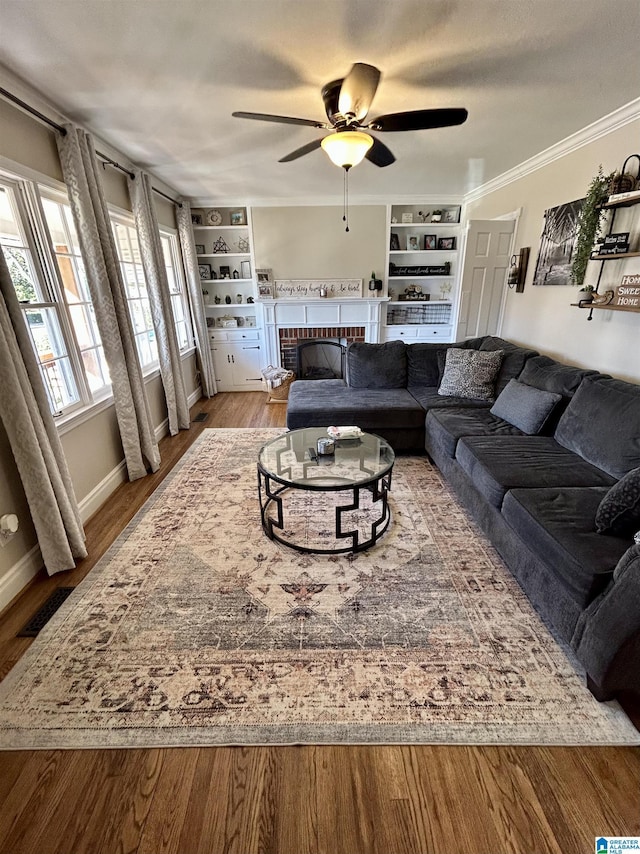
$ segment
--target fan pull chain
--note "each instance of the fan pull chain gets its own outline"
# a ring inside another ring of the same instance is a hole
[[[345,232],[349,232],[348,211],[348,168],[344,166],[343,198],[343,220],[346,224]]]

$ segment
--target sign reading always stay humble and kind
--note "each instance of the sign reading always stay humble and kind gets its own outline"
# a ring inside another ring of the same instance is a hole
[[[362,297],[362,279],[321,279],[317,280],[275,280],[274,296],[278,299],[293,299],[316,298],[321,297],[346,299]]]
[[[620,285],[616,288],[613,300],[611,304],[626,308],[640,311],[640,273],[633,275],[626,275],[622,277]]]

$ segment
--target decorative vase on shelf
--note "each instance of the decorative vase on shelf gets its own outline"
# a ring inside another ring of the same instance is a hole
[[[243,295],[240,293],[239,292],[236,296],[236,302],[237,304],[241,304],[243,300]]]
[[[225,303],[227,304],[231,304],[232,301],[230,296],[228,295],[226,296],[225,297]]]
[[[216,294],[214,298],[214,301],[216,305],[219,305],[221,303],[221,299],[219,295]]]

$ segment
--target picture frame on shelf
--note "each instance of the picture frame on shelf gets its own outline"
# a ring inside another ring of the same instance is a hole
[[[273,294],[273,286],[270,284],[258,284],[258,295],[259,299],[271,299]]]
[[[455,206],[457,207],[450,208],[443,211],[442,221],[446,223],[460,223],[460,206]]]
[[[230,266],[226,265],[221,265],[219,269],[220,273],[220,279],[231,279],[231,273]]]
[[[401,216],[401,222],[404,224],[413,224],[413,213],[411,212],[404,212]]]
[[[191,216],[192,225],[196,225],[200,226],[203,225],[203,219],[202,214],[192,213]]]
[[[233,226],[242,226],[246,225],[246,213],[244,209],[236,209],[230,211],[230,224]]]
[[[273,272],[271,268],[263,268],[261,269],[256,269],[256,277],[258,285],[273,285],[274,280],[273,277]]]
[[[200,244],[196,244],[195,246],[196,252],[197,255],[205,254],[205,245]]]
[[[247,260],[243,260],[241,263],[241,279],[251,279],[251,263]]]
[[[212,270],[210,264],[199,264],[198,266],[199,272],[199,276],[201,280],[212,280]]]
[[[438,250],[450,251],[456,249],[456,237],[439,237],[437,245]]]
[[[424,250],[435,250],[437,246],[437,235],[433,234],[424,234]]]
[[[406,245],[407,251],[420,251],[420,238],[419,234],[415,233],[411,233],[407,235]]]
[[[390,236],[390,251],[400,251],[399,235],[392,232]]]

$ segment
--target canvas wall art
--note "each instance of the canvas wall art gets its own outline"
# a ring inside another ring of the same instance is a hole
[[[576,240],[578,219],[584,202],[584,198],[545,210],[545,218],[534,276],[533,285],[572,285],[571,268],[572,257]]]

